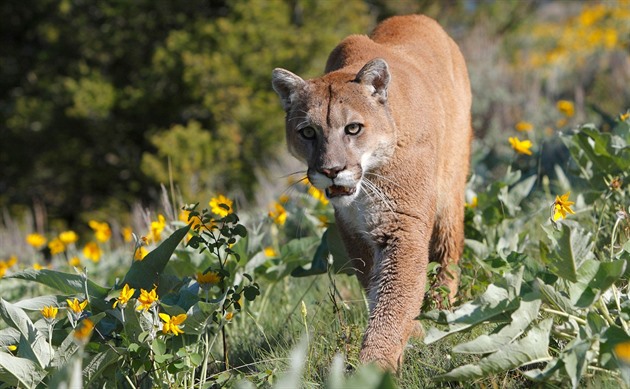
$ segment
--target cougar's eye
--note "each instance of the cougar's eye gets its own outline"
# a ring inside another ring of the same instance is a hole
[[[349,135],[357,135],[361,132],[362,128],[363,128],[361,124],[357,123],[350,123],[352,124],[348,124],[345,128],[345,133]]]
[[[314,128],[309,126],[310,127],[305,127],[299,130],[300,135],[304,138],[310,140],[314,139],[316,136],[316,132]]]

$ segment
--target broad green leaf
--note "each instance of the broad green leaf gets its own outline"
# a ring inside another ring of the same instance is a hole
[[[293,270],[310,262],[310,257],[311,255],[317,247],[321,240],[317,236],[304,237],[306,238],[293,239],[281,247],[280,250],[281,257],[277,264],[269,268],[267,271],[268,276],[276,280],[281,279],[290,274]]]
[[[596,293],[589,285],[597,273],[600,264],[601,263],[595,260],[589,259],[579,269],[575,282],[569,283],[569,295],[572,303],[579,307],[589,307],[597,297]]]
[[[124,328],[131,341],[137,340],[141,333],[149,329],[147,324],[146,328],[142,324],[139,313],[134,307],[135,300],[131,300],[124,309]]]
[[[151,348],[156,355],[161,355],[166,353],[166,344],[163,339],[157,338],[153,340],[151,344]]]
[[[129,284],[129,286],[138,290],[142,289],[151,290],[153,286],[158,284],[158,279],[175,250],[186,235],[190,229],[190,224],[175,231],[156,248],[147,254],[143,260],[133,262],[121,285]]]
[[[37,363],[28,359],[14,356],[4,352],[0,352],[0,382],[3,382],[12,386],[19,386],[27,388],[33,388],[37,386],[47,374],[45,370]]]
[[[518,340],[502,348],[498,351],[483,358],[476,363],[458,367],[445,374],[439,375],[434,378],[437,380],[454,380],[465,381],[503,372],[525,365],[547,361],[551,358],[548,351],[550,330],[554,319],[549,318],[529,330],[524,338]]]
[[[80,275],[67,273],[46,269],[38,270],[28,269],[21,272],[14,274],[8,277],[38,282],[64,293],[73,295],[85,293],[85,279]],[[101,311],[107,309],[107,305],[103,299],[107,296],[109,289],[101,286],[88,279],[87,284],[88,292],[91,298],[91,305]]]
[[[546,303],[550,305],[554,308],[566,313],[573,314],[578,310],[576,309],[568,297],[562,292],[558,290],[551,285],[545,284],[541,279],[536,279],[534,283],[534,288],[538,290]]]
[[[66,389],[81,388],[83,387],[82,367],[82,357],[81,353],[74,353],[64,365],[52,375],[49,385],[50,388]]]
[[[562,353],[560,357],[564,364],[564,367],[571,381],[573,389],[577,388],[589,362],[587,358],[587,354],[591,347],[590,341],[576,339],[576,340],[569,343]]]
[[[537,175],[533,175],[519,182],[511,188],[505,187],[501,188],[498,198],[508,211],[508,214],[513,217],[521,210],[520,205],[522,201],[531,191],[538,177]]]
[[[46,306],[52,306],[59,307],[66,303],[66,299],[70,296],[60,295],[48,295],[46,296],[40,296],[32,298],[25,299],[14,303],[14,306],[25,310],[29,310],[33,311],[40,310]]]
[[[577,282],[577,272],[581,265],[587,260],[593,257],[592,249],[593,243],[591,238],[592,234],[586,232],[577,225],[571,225],[562,223],[559,231],[543,226],[542,228],[547,232],[548,236],[552,241],[552,246],[548,247],[544,242],[540,241],[540,251],[541,259],[549,268],[549,270],[558,276],[573,282]]]
[[[51,365],[58,369],[65,365],[69,363],[68,362],[79,349],[79,345],[77,343],[74,338],[74,332],[70,331],[59,347],[57,348]]]
[[[485,354],[497,351],[508,344],[521,335],[531,323],[537,317],[542,301],[534,295],[528,295],[521,300],[518,308],[511,314],[511,322],[504,326],[496,333],[488,335],[482,335],[471,341],[453,346],[453,352],[460,353]]]
[[[221,305],[220,303],[208,303],[199,301],[188,310],[184,330],[185,334],[190,335],[197,335],[205,333],[207,327],[212,321],[212,314],[219,309]]]
[[[104,351],[97,354],[90,358],[89,361],[82,372],[84,386],[87,388],[91,387],[92,382],[100,376],[105,369],[118,362],[127,352],[124,348],[118,347],[114,349],[108,348]]]
[[[610,262],[601,262],[593,260],[587,260],[578,271],[578,281],[570,284],[569,291],[571,297],[571,301],[579,308],[587,308],[597,300],[601,294],[607,290],[618,280],[622,277],[626,269],[627,263],[625,260],[618,260]]]
[[[350,275],[355,274],[338,229],[335,223],[331,223],[323,235],[320,243],[312,259],[310,268],[306,269],[299,267],[293,270],[291,275],[295,277],[300,277],[312,275],[323,274],[328,271],[329,263],[329,259],[332,259],[332,271],[336,274],[342,273]]]
[[[27,358],[38,363],[41,368],[46,368],[52,359],[51,348],[44,336],[39,332],[30,319],[23,310],[14,306],[1,298],[0,299],[0,315],[8,325],[18,330],[21,334],[18,349],[18,356]]]
[[[429,329],[424,339],[425,344],[432,343],[444,337],[467,329],[478,324],[498,317],[503,320],[502,316],[509,313],[514,310],[519,306],[519,301],[518,296],[520,292],[521,283],[523,272],[522,266],[516,274],[506,274],[503,279],[496,283],[489,285],[486,291],[472,302],[463,305],[453,312],[445,311],[433,311],[421,316],[443,324],[448,324],[448,331],[442,331],[432,327]]]

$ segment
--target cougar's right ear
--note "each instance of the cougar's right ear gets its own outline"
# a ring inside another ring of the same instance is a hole
[[[380,102],[383,103],[387,101],[387,93],[388,87],[391,77],[387,62],[383,59],[379,58],[375,58],[364,65],[357,75],[355,81],[367,86],[372,89],[374,95],[378,97]]]
[[[294,95],[306,85],[306,82],[302,78],[287,70],[279,68],[275,68],[272,73],[272,84],[273,88],[280,97],[282,105],[285,111],[288,111],[293,103]]]

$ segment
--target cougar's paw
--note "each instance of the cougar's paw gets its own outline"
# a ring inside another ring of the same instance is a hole
[[[363,348],[360,353],[359,358],[361,362],[365,364],[369,363],[373,363],[383,370],[397,372],[402,363],[402,352],[396,356],[392,354],[388,355],[382,353],[382,350],[375,350],[368,348]]]

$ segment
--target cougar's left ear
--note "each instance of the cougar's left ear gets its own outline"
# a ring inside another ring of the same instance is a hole
[[[376,58],[367,63],[357,74],[355,81],[367,86],[373,88],[373,95],[377,96],[382,104],[387,100],[387,90],[390,79],[390,75],[387,63],[384,59]]]
[[[306,82],[302,78],[287,70],[280,68],[275,68],[272,73],[272,84],[273,88],[280,97],[282,105],[285,111],[288,111],[293,103],[294,98],[297,92],[305,86]]]

